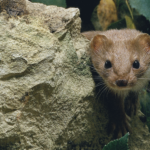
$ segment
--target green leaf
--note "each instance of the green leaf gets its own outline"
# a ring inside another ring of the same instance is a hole
[[[124,136],[119,139],[109,142],[108,144],[104,146],[103,150],[129,150],[128,145],[128,139],[129,133],[126,133]]]
[[[115,22],[110,25],[109,25],[107,29],[119,29],[126,28],[126,21],[123,17],[123,19],[118,20],[120,21]]]
[[[42,3],[46,5],[54,5],[62,7],[66,7],[66,1],[64,0],[31,0],[31,2]]]
[[[150,0],[129,0],[129,2],[132,8],[135,8],[140,14],[144,16],[150,21]]]

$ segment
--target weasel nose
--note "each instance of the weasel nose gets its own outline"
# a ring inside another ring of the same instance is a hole
[[[116,83],[116,85],[120,87],[127,86],[128,81],[126,80],[117,80]]]

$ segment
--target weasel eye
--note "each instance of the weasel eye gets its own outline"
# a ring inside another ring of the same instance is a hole
[[[138,60],[135,60],[133,63],[133,68],[138,69],[140,66],[140,64]]]
[[[105,63],[105,68],[107,69],[112,67],[112,65],[110,61],[108,59]]]

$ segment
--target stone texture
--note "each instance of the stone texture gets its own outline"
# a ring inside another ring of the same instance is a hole
[[[16,14],[11,17],[4,12],[1,12],[0,17],[0,101],[0,149],[31,150],[77,150],[82,149],[101,150],[104,145],[110,141],[111,137],[108,137],[106,131],[106,125],[108,121],[108,116],[106,110],[98,103],[94,99],[94,84],[88,63],[90,63],[88,53],[89,41],[84,38],[80,33],[80,27],[81,21],[79,17],[79,10],[76,8],[65,9],[54,6],[46,6],[42,4],[27,2],[25,7],[29,14],[20,17]],[[136,135],[141,138],[143,134],[145,138],[139,141],[141,145],[147,143],[146,147],[149,146],[148,141],[150,134],[146,133],[148,130],[145,125],[140,131],[140,135]],[[135,120],[139,123],[140,122],[138,129],[144,126],[138,119]]]

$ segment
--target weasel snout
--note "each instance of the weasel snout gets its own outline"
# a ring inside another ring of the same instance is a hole
[[[116,85],[120,87],[127,86],[128,80],[122,80],[124,79],[120,80],[116,80]]]

